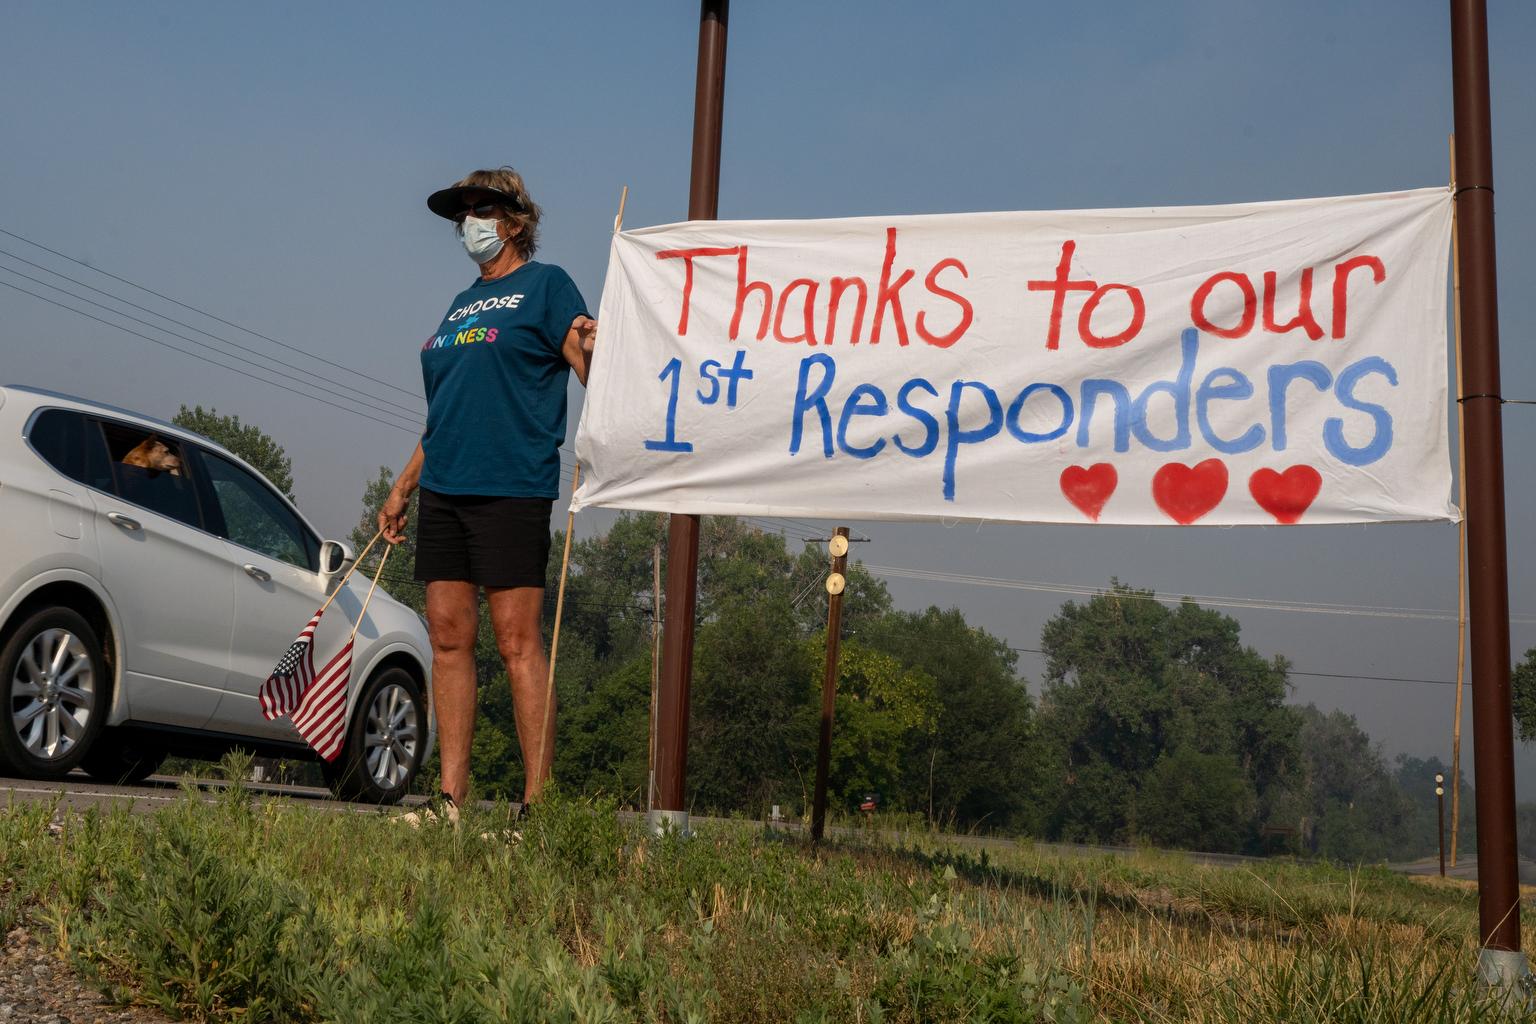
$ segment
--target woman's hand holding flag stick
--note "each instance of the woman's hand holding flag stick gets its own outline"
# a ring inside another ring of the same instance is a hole
[[[307,624],[260,688],[259,697],[264,716],[270,720],[286,715],[307,743],[329,761],[340,755],[343,744],[355,638],[379,583],[392,548],[387,545],[373,574],[372,581],[347,640],[340,650],[317,672],[314,666],[314,637],[322,615],[364,559],[360,555],[338,583],[335,590]],[[364,550],[364,556],[382,534],[382,530]]]
[[[290,717],[294,726],[307,743],[327,761],[334,761],[341,753],[344,745],[355,639],[382,574],[392,548],[386,546],[373,576],[372,582],[347,641],[336,655],[315,676],[312,683],[305,689],[297,708]]]
[[[383,535],[384,530],[380,529],[367,544],[361,553],[354,558],[352,565],[336,584],[331,594],[320,608],[317,617],[324,612],[345,586],[350,577],[362,563],[372,548]],[[383,565],[382,558],[379,566]],[[386,558],[389,550],[386,549]],[[375,576],[375,585],[378,580]]]

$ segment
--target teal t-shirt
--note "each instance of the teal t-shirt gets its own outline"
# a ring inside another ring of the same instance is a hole
[[[562,353],[563,341],[577,315],[590,315],[576,285],[560,267],[529,261],[500,279],[477,280],[455,298],[435,334],[422,346],[421,361],[428,411],[422,443],[425,456],[420,485],[443,494],[558,498],[560,473],[559,448],[566,434],[568,365]]]

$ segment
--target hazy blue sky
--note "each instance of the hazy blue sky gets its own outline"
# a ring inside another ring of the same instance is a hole
[[[331,535],[350,528],[366,477],[408,455],[421,409],[417,348],[474,270],[445,224],[424,210],[424,195],[477,166],[518,165],[546,212],[541,258],[564,265],[596,306],[620,185],[630,185],[629,226],[669,222],[686,216],[697,3],[213,4],[7,3],[0,52],[0,227],[294,346],[286,351],[0,235],[0,278],[189,349],[193,345],[102,311],[100,296],[16,261],[18,255],[246,345],[265,369],[353,393],[387,426],[176,353],[3,287],[0,291],[0,380],[53,387],[168,417],[181,402],[210,404],[263,426],[293,454],[299,504]],[[721,216],[758,218],[1207,203],[1382,191],[1444,183],[1452,112],[1445,0],[1356,3],[1207,1],[1148,4],[737,3],[730,26]],[[1452,610],[1455,596],[1455,528],[1446,525],[1231,530],[860,524],[873,541],[855,551],[869,563],[1101,586],[1112,576],[1163,592]],[[1361,681],[1357,676],[1454,677],[1454,626],[1442,621],[1235,609],[1250,644],[1337,679],[1296,676],[1294,699],[1351,710],[1388,750],[1448,756],[1452,686]],[[1491,14],[1504,392],[1536,398],[1533,328],[1536,132],[1536,6],[1495,0]],[[1515,651],[1536,645],[1535,407],[1505,411]],[[1062,595],[891,580],[899,605],[958,604],[972,620],[1030,649]],[[1536,750],[1519,751],[1526,794],[1536,796]],[[19,272],[89,297],[82,303],[19,278]],[[307,352],[369,375],[370,381],[308,359]],[[1020,668],[1037,682],[1040,659],[1025,653]],[[607,522],[596,512],[577,522],[588,533]]]

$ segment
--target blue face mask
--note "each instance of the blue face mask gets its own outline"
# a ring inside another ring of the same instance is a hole
[[[498,233],[497,220],[493,218],[466,217],[459,228],[460,237],[469,256],[479,265],[483,265],[495,259],[502,250],[505,243]]]

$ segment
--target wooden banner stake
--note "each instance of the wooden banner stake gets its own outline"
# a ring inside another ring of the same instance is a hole
[[[549,657],[549,665],[543,721],[541,726],[538,765],[537,769],[542,775],[544,771],[553,706],[555,674],[566,584],[574,521],[574,510],[569,508],[557,594],[557,599]],[[580,480],[580,463],[573,468],[571,488],[573,497]]]
[[[574,524],[574,508],[569,506],[557,593],[557,601],[551,639],[543,721],[541,725],[537,771],[543,776],[548,749],[554,699],[555,676],[564,600]],[[622,188],[618,212],[614,224],[614,234],[621,232],[628,188],[626,184]],[[579,461],[573,469],[571,487],[572,501],[580,482],[581,467]]]

